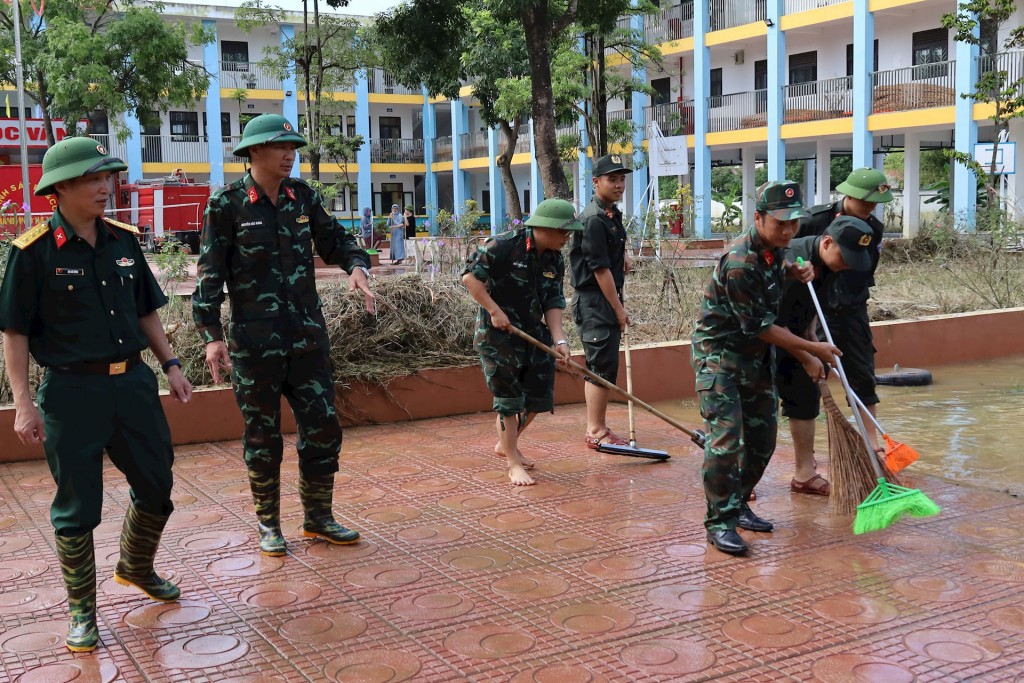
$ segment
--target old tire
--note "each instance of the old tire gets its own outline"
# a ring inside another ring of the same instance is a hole
[[[877,384],[888,386],[921,386],[930,385],[933,380],[932,375],[928,370],[913,368],[899,368],[889,372],[876,374],[875,379]]]

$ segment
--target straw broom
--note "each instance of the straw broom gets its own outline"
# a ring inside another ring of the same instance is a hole
[[[831,488],[828,507],[829,514],[836,516],[844,516],[854,514],[858,506],[873,490],[877,484],[877,477],[869,461],[864,458],[865,447],[861,436],[845,417],[836,403],[826,383],[822,382],[819,387],[827,419]],[[896,477],[883,466],[883,473],[887,481],[898,484]]]

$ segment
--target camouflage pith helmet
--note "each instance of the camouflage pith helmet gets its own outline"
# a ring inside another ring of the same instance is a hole
[[[873,168],[859,168],[851,172],[847,179],[836,187],[837,191],[847,196],[860,200],[872,203],[887,203],[894,200],[888,180],[883,172]]]
[[[249,148],[274,142],[289,142],[301,147],[308,144],[305,138],[296,131],[292,125],[285,117],[275,114],[263,114],[252,119],[246,124],[239,144],[234,149],[232,153],[236,156],[249,157]]]
[[[757,211],[764,212],[781,221],[788,221],[808,217],[808,213],[803,206],[802,194],[800,185],[790,180],[771,181],[764,184],[757,189],[755,207]]]
[[[127,171],[127,165],[120,159],[108,156],[106,148],[91,137],[66,138],[52,147],[45,153],[42,164],[43,174],[34,191],[35,196],[43,196],[55,193],[54,184],[102,171]]]
[[[573,205],[565,200],[555,198],[542,201],[533,213],[525,222],[526,226],[559,230],[576,231],[583,231],[583,226],[577,218]]]

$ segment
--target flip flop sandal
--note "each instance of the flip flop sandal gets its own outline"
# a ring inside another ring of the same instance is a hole
[[[815,474],[812,478],[804,482],[798,482],[795,478],[791,480],[791,490],[792,492],[824,496],[830,496],[830,483],[820,475]],[[822,484],[814,486],[819,480]]]
[[[585,444],[589,449],[597,450],[600,445],[604,444],[622,446],[630,445],[628,441],[614,434],[610,429],[606,429],[602,435],[595,437],[585,436]]]

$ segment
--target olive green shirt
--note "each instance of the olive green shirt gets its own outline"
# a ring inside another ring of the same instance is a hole
[[[83,362],[105,362],[125,359],[145,349],[149,343],[138,321],[167,303],[145,258],[135,234],[97,218],[96,246],[91,246],[65,222],[58,209],[49,221],[47,232],[22,248],[12,245],[0,295],[0,328],[28,336],[30,353],[39,365],[46,367],[63,366]]]

